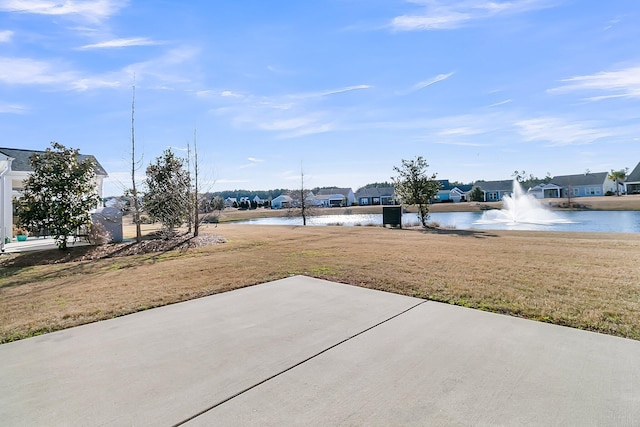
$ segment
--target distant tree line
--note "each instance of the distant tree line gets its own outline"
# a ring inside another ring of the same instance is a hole
[[[241,197],[252,197],[257,196],[263,200],[270,200],[277,197],[282,194],[287,194],[292,190],[286,189],[258,190],[234,189],[236,190],[228,190],[215,192],[211,192],[207,194],[208,198],[212,199],[217,196],[222,198],[223,200],[229,198],[229,197],[238,199]]]

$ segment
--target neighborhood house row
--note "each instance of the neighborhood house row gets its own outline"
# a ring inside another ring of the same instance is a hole
[[[640,194],[640,162],[623,182],[614,182],[608,178],[609,174],[604,172],[557,176],[550,179],[548,183],[537,185],[528,189],[528,193],[539,199],[596,196],[611,194]],[[13,221],[13,200],[20,196],[24,188],[24,181],[33,172],[28,159],[35,153],[42,153],[42,151],[6,148],[0,148],[0,225],[4,228],[5,236],[11,233]],[[392,187],[366,188],[355,193],[349,188],[320,189],[317,194],[309,193],[306,200],[311,205],[322,207],[336,207],[357,205],[391,205],[399,202]],[[490,181],[477,181],[471,185],[453,185],[447,180],[438,180],[441,186],[434,202],[462,202],[470,200],[469,196],[474,186],[482,191],[484,201],[488,202],[501,200],[512,192],[512,180]],[[96,185],[99,197],[103,196],[103,183],[108,174],[96,159],[90,155],[80,155],[81,159],[90,158],[95,161]],[[295,207],[299,203],[288,194],[283,194],[270,201],[270,206],[275,209]],[[224,201],[230,206],[243,201],[253,201],[260,205],[265,202],[256,196],[252,198],[244,197],[239,200],[230,197]]]
[[[609,178],[609,173],[603,172],[569,175],[555,176],[547,183],[536,185],[527,189],[528,194],[538,199],[599,196],[618,194],[640,194],[640,162],[626,178],[624,182],[615,182]],[[362,206],[377,205],[393,205],[399,202],[392,187],[364,188],[354,193],[351,188],[336,188],[319,190],[316,194],[309,192],[305,201],[310,205],[321,207],[342,207],[357,204]],[[482,191],[483,201],[490,202],[501,201],[504,196],[509,195],[513,192],[513,180],[486,181],[480,180],[468,185],[456,185],[450,184],[449,180],[438,180],[440,188],[433,202],[464,202],[470,200],[470,194],[473,188],[477,187]],[[299,201],[287,194],[283,194],[270,201],[270,206],[274,209],[290,208],[299,205]],[[256,196],[252,198],[244,197],[238,199],[230,197],[224,200],[227,206],[238,206],[240,202],[247,201],[262,205],[265,201]]]

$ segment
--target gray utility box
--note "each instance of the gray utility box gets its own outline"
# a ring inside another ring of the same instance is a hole
[[[383,209],[383,226],[389,225],[393,227],[397,227],[402,228],[402,206],[384,206]]]
[[[118,209],[113,207],[105,207],[94,210],[91,214],[91,218],[92,222],[101,224],[111,235],[111,242],[122,242],[123,240],[122,212]]]

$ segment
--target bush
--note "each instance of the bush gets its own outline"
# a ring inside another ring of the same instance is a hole
[[[212,223],[216,224],[220,221],[219,220],[218,216],[214,215],[208,215],[201,219],[202,224],[203,223],[211,224]]]

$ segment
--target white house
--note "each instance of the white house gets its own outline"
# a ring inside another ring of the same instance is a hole
[[[43,151],[38,151],[21,149],[5,148],[0,148],[0,219],[2,243],[4,245],[4,236],[12,236],[13,226],[13,198],[19,197],[24,189],[24,182],[33,171],[29,162],[30,157],[36,153],[43,153]],[[96,188],[99,196],[102,197],[103,193],[103,183],[108,174],[93,156],[79,154],[79,160],[93,159],[95,163],[96,181]]]
[[[350,188],[327,188],[323,189],[320,189],[315,197],[314,203],[318,206],[327,207],[341,207],[350,206],[354,203],[356,199],[352,189]]]
[[[273,209],[277,209],[290,208],[293,206],[293,200],[290,196],[286,195],[280,195],[272,200],[271,204],[271,208]]]

